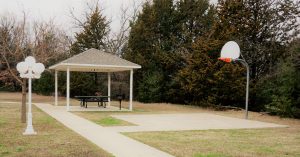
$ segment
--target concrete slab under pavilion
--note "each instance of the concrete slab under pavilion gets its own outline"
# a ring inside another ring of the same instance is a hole
[[[104,112],[122,112],[131,111],[128,109],[122,108],[120,111],[119,107],[113,106],[107,106],[106,108],[95,106],[89,106],[86,108],[78,106],[70,106],[69,111],[74,112],[95,112],[99,111]],[[60,108],[66,108],[63,106],[56,106]]]

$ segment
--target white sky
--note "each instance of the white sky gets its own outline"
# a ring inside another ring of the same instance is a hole
[[[96,0],[0,0],[0,15],[10,14],[18,16],[23,16],[22,12],[24,11],[28,17],[29,21],[48,21],[51,19],[60,27],[64,28],[70,35],[75,31],[74,26],[74,20],[70,16],[70,12],[72,9],[77,16],[81,16],[84,11],[87,7],[87,2],[92,3]],[[99,0],[99,4],[100,4],[103,10],[103,14],[111,21],[111,28],[112,32],[117,32],[119,27],[120,20],[120,9],[122,6],[127,7],[132,7],[135,2],[136,6],[146,0]],[[218,0],[210,0],[215,2]]]

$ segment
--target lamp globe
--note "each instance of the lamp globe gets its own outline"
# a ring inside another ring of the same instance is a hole
[[[37,75],[42,73],[45,69],[44,65],[41,63],[37,63],[33,65],[32,69],[35,75],[36,73]]]
[[[36,63],[36,62],[35,58],[31,56],[28,56],[25,60],[25,62],[29,64],[29,66],[34,66],[32,65]]]
[[[28,70],[29,65],[25,62],[21,62],[17,64],[17,69],[20,73],[21,74],[25,74]]]

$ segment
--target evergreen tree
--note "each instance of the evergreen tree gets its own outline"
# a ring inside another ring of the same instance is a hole
[[[136,94],[139,100],[149,102],[156,102],[160,101],[167,102],[183,102],[183,97],[184,93],[180,90],[180,85],[176,79],[177,72],[185,64],[182,57],[185,53],[189,53],[192,44],[198,36],[210,27],[210,21],[213,16],[211,7],[207,0],[188,1],[180,1],[175,3],[171,0],[154,0],[153,4],[149,3],[145,3],[142,13],[138,17],[137,21],[133,23],[128,44],[128,48],[124,55],[127,59],[142,65],[143,68],[135,74],[137,82],[136,84],[137,92]],[[154,95],[155,100],[148,96],[150,95]],[[209,22],[202,22],[207,20]]]
[[[154,0],[153,4],[145,3],[143,7],[143,11],[138,17],[137,21],[133,23],[129,39],[128,46],[128,51],[125,52],[124,57],[129,60],[137,63],[142,65],[143,69],[138,71],[135,75],[137,81],[136,84],[136,95],[139,100],[146,102],[160,101],[164,101],[165,96],[164,95],[166,88],[166,83],[168,79],[168,73],[171,73],[166,69],[170,69],[175,68],[171,65],[175,62],[174,58],[171,54],[174,50],[173,39],[173,35],[176,30],[175,28],[176,26],[172,17],[174,17],[174,13],[173,4],[172,0]],[[153,97],[148,97],[151,95]]]
[[[278,115],[286,117],[293,117],[300,118],[300,69],[297,63],[299,59],[300,53],[299,38],[298,40],[289,45],[291,46],[289,55],[286,59],[282,60],[275,66],[270,74],[266,76],[258,82],[258,94],[259,94],[258,98],[260,105],[264,105],[265,109],[269,112]]]
[[[185,94],[188,101],[198,105],[217,105],[244,106],[244,103],[240,103],[244,100],[245,78],[243,75],[244,69],[238,64],[229,64],[218,61],[221,49],[225,42],[234,38],[236,30],[225,20],[219,16],[215,16],[214,11],[211,14],[207,13],[211,18],[206,19],[208,24],[201,35],[198,36],[193,44],[189,55],[184,59],[185,63],[183,69],[178,72],[177,77]],[[230,5],[231,9],[236,9],[240,8],[240,3],[235,3],[235,5]],[[230,15],[234,17],[234,14]]]
[[[299,23],[297,23],[297,17],[299,17],[300,9],[300,2],[291,0],[284,1],[276,0],[220,0],[217,7],[218,23],[215,29],[215,36],[221,36],[227,34],[227,39],[237,41],[240,46],[243,55],[250,67],[250,78],[251,80],[250,85],[251,89],[250,96],[250,108],[257,110],[260,110],[261,108],[256,100],[257,99],[256,84],[258,80],[264,77],[264,75],[268,74],[271,67],[277,64],[277,62],[287,56],[287,45],[298,34]],[[219,30],[223,30],[227,28],[226,32]]]
[[[209,93],[211,86],[211,78],[213,70],[212,68],[213,64],[213,60],[209,57],[207,52],[210,48],[210,46],[206,46],[202,44],[208,44],[207,42],[201,43],[199,39],[198,42],[194,44],[193,51],[190,53],[186,54],[185,58],[186,66],[180,70],[178,74],[177,75],[177,79],[179,82],[186,96],[185,98],[188,102],[199,105],[204,105],[203,102],[208,100]],[[199,47],[195,49],[196,46],[200,46]]]
[[[196,39],[206,34],[211,28],[215,19],[215,7],[212,5],[210,5],[208,0],[181,0],[176,3],[177,16],[180,21],[181,27],[181,29],[179,34],[179,41],[183,43],[186,48],[190,49],[192,45],[191,44],[196,42]]]
[[[179,80],[181,87],[186,94],[185,99],[189,101],[190,103],[201,106],[222,105],[236,106],[240,107],[245,106],[243,102],[245,93],[245,78],[243,75],[245,71],[239,64],[228,63],[224,63],[220,61],[213,57],[216,52],[219,54],[224,42],[222,39],[216,39],[203,36],[201,39],[200,37],[194,45],[193,43],[192,52],[186,58],[185,56],[186,65],[177,75],[177,80]]]
[[[109,32],[109,24],[106,19],[102,14],[98,6],[96,6],[94,10],[92,10],[90,14],[88,14],[82,26],[81,26],[83,30],[75,35],[75,37],[76,41],[71,45],[71,54],[74,55],[85,51],[91,48],[99,49],[100,50],[104,50],[105,48],[105,39],[107,36]]]
[[[268,72],[270,68],[278,62],[279,58],[284,58],[289,54],[285,52],[289,42],[295,37],[299,23],[296,23],[296,18],[299,17],[299,2],[291,0],[284,1],[274,0],[219,0],[216,8],[209,4],[208,0],[180,0],[175,2],[171,0],[154,0],[153,3],[145,3],[142,13],[138,16],[137,21],[133,22],[128,45],[123,56],[127,59],[142,65],[142,69],[138,71],[136,75],[135,92],[139,100],[147,102],[158,102],[160,101],[182,103],[211,104],[231,105],[244,107],[245,89],[246,82],[245,77],[246,75],[244,66],[238,63],[227,64],[218,60],[222,46],[228,41],[232,40],[236,41],[240,45],[242,53],[246,60],[250,64],[251,76],[251,102],[249,107],[258,106],[260,110],[262,106],[252,103],[256,101],[255,88],[256,82]]]
[[[233,32],[231,39],[238,41],[244,56],[250,66],[251,78],[254,83],[262,76],[268,72],[269,68],[277,63],[278,59],[283,58],[286,56],[285,52],[287,44],[297,35],[299,27],[299,23],[297,23],[297,19],[300,15],[300,1],[287,0],[283,1],[279,0],[220,0],[218,4],[218,14],[220,26],[231,28]]]
[[[75,35],[75,42],[71,46],[71,55],[79,54],[91,48],[102,50],[106,49],[105,48],[105,40],[109,32],[109,24],[106,19],[102,14],[98,6],[96,6],[94,10],[92,10],[90,14],[87,15],[85,21],[82,26],[81,26],[83,30]],[[97,73],[87,73],[83,74],[81,73],[72,73],[71,77],[71,84],[70,89],[72,96],[77,95],[93,95],[95,92],[100,90],[103,85],[98,83],[99,79]]]

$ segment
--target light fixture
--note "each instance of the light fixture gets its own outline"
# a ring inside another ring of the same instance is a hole
[[[35,135],[36,133],[33,128],[32,121],[32,113],[31,109],[32,107],[32,88],[31,83],[32,85],[32,79],[39,79],[41,75],[41,74],[45,69],[44,65],[41,63],[36,63],[36,61],[34,57],[30,56],[26,58],[24,62],[22,62],[18,63],[16,68],[20,74],[20,77],[23,78],[28,78],[28,104],[27,123],[27,127],[24,133],[22,134],[27,135]]]

